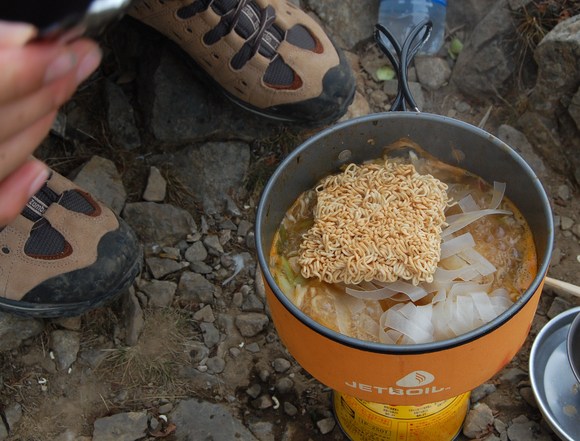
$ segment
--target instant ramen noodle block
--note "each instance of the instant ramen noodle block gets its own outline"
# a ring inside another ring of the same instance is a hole
[[[465,170],[442,163],[406,140],[387,148],[384,157],[364,164],[349,164],[339,173],[325,178],[314,188],[302,194],[286,214],[275,237],[270,259],[270,267],[279,287],[299,309],[326,327],[355,338],[392,344],[410,344],[425,343],[455,337],[488,323],[509,308],[532,282],[537,270],[536,254],[530,229],[519,211],[505,196],[505,185],[497,182],[491,185]]]

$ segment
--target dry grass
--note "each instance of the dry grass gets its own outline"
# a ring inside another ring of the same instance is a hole
[[[534,81],[533,77],[527,78],[529,69],[525,67],[533,63],[533,54],[535,49],[545,36],[559,23],[571,17],[580,13],[580,2],[577,0],[536,0],[514,12],[516,27],[516,38],[518,47],[517,56],[518,72],[517,79],[519,89],[524,90],[533,86]]]
[[[145,326],[142,334],[136,346],[112,349],[103,363],[99,366],[97,374],[101,380],[110,384],[116,389],[128,392],[126,403],[131,408],[133,404],[139,406],[148,400],[163,398],[171,399],[180,396],[186,396],[189,391],[187,382],[178,375],[179,367],[190,363],[189,348],[188,343],[198,339],[196,331],[185,312],[174,308],[145,310]]]
[[[520,37],[526,48],[533,51],[548,32],[561,22],[571,17],[580,13],[580,2],[577,0],[538,0],[531,2],[529,6],[524,7],[516,13],[517,21],[517,30]]]
[[[177,176],[173,173],[170,167],[163,167],[160,171],[167,184],[167,189],[166,202],[189,211],[192,215],[201,211],[201,209],[192,190]]]
[[[298,132],[291,128],[287,127],[282,127],[279,132],[269,138],[258,141],[252,147],[252,157],[251,165],[245,180],[244,186],[252,198],[258,200],[263,189],[266,183],[281,161],[293,150],[310,135],[306,132]]]

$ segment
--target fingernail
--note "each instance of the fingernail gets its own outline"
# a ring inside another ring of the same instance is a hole
[[[87,78],[94,72],[101,62],[102,54],[100,48],[95,48],[87,53],[80,63],[77,72],[77,80],[79,83],[83,81]]]
[[[32,181],[29,187],[29,198],[35,195],[45,183],[48,180],[50,172],[47,168],[43,168]]]
[[[0,47],[10,47],[23,45],[32,39],[36,34],[36,29],[31,25],[23,23],[19,23],[0,21]]]
[[[55,60],[51,62],[47,68],[44,79],[45,84],[49,83],[54,80],[64,75],[72,70],[76,66],[77,62],[77,58],[74,52],[67,51],[58,56]]]

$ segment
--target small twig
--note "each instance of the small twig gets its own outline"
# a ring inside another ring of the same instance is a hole
[[[479,128],[483,128],[487,122],[491,113],[493,106],[490,105],[486,113],[478,125]]]
[[[99,395],[105,406],[107,410],[108,413],[110,410],[110,409],[106,401],[102,395],[102,394],[99,393]]]

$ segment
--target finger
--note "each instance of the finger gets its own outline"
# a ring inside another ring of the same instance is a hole
[[[42,186],[48,178],[50,172],[47,166],[34,158],[30,158],[26,163],[2,181],[0,181],[0,226],[7,225],[14,220],[24,207],[28,201]]]
[[[27,162],[32,153],[47,135],[54,119],[56,115],[56,110],[37,121],[26,130],[5,141],[0,142],[0,181],[2,181]]]
[[[37,32],[36,28],[30,24],[0,21],[0,47],[15,47],[22,46],[36,36]]]
[[[85,56],[92,50],[96,54],[100,53],[97,44],[89,40],[81,39],[67,45],[55,43],[35,43],[15,48],[0,48],[0,92],[0,103],[6,103],[17,98],[31,94],[46,85],[80,67]]]
[[[79,82],[86,78],[98,65],[100,61],[100,52],[91,45],[85,45],[78,50],[79,62],[76,70],[71,71],[66,75],[33,93],[23,98],[0,106],[0,142],[25,128],[47,114],[59,108],[74,92]]]

